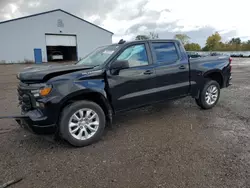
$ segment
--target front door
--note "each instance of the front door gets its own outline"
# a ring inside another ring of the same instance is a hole
[[[155,70],[152,64],[152,60],[149,55],[149,48],[147,43],[143,42],[142,43],[126,46],[115,60],[128,60],[129,64],[129,68],[121,70],[113,74],[112,71],[108,71],[108,83],[112,98],[112,103],[116,111],[120,111],[136,107],[152,102],[154,99],[152,96],[152,90],[154,87]]]
[[[156,77],[157,77],[155,86],[158,91],[157,96],[159,100],[169,99],[170,98],[174,98],[187,95],[189,91],[189,85],[190,87],[189,78],[189,67],[188,58],[182,57],[178,47],[175,42],[153,42],[150,44],[152,51],[154,64],[155,64]]]

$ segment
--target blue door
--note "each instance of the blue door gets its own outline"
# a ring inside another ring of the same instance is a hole
[[[41,49],[34,49],[34,51],[35,63],[38,64],[42,63],[42,53]]]

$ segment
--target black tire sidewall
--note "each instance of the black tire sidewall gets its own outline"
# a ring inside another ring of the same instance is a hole
[[[199,101],[201,108],[206,109],[210,109],[214,107],[217,103],[219,101],[220,95],[220,85],[218,84],[219,83],[213,80],[208,80],[204,86],[200,95]],[[211,105],[207,104],[206,99],[205,101],[206,93],[207,89],[211,86],[213,85],[216,86],[218,90],[218,95],[217,99],[214,104]]]
[[[97,141],[102,137],[105,127],[106,122],[105,117],[104,111],[102,109],[99,105],[93,102],[89,101],[78,101],[80,102],[75,102],[70,105],[65,107],[62,112],[59,126],[60,132],[61,137],[67,141],[72,145],[77,147],[81,147],[89,145]],[[99,127],[96,133],[90,139],[84,140],[79,140],[73,137],[69,131],[69,121],[72,115],[79,110],[84,108],[88,108],[96,112],[99,117],[99,121],[100,121]]]

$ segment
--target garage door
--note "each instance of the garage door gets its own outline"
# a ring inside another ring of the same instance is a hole
[[[72,35],[73,36],[69,35],[46,35],[46,45],[49,46],[76,46],[76,36]]]

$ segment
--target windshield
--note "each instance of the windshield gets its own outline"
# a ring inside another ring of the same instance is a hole
[[[88,55],[82,59],[78,62],[77,61],[77,65],[83,65],[94,66],[98,66],[104,64],[107,59],[117,50],[119,46],[117,45],[112,45],[108,46],[100,47],[96,49]]]

